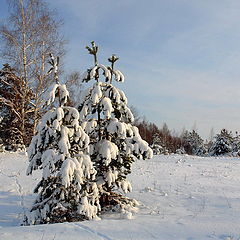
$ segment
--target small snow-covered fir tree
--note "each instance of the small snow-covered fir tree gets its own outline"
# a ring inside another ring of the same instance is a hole
[[[153,139],[151,147],[153,151],[154,156],[155,155],[164,154],[166,151],[165,147],[162,147],[163,143],[162,145],[162,139],[159,133],[158,132],[153,135]]]
[[[236,131],[234,136],[232,136],[232,152],[233,156],[240,156],[240,136],[238,132]]]
[[[49,72],[54,71],[56,83],[50,91],[45,105],[50,106],[50,110],[43,116],[37,128],[37,135],[33,137],[28,152],[30,163],[27,172],[28,176],[34,169],[42,169],[43,172],[41,180],[33,192],[38,192],[38,196],[31,210],[33,217],[27,222],[32,224],[52,223],[68,221],[76,221],[97,218],[97,214],[100,209],[97,184],[94,181],[96,173],[91,160],[88,154],[89,146],[89,138],[82,128],[79,124],[79,114],[78,110],[67,105],[69,95],[65,85],[60,84],[58,78],[58,65],[59,59],[57,62],[51,54],[51,62],[52,67]]]
[[[220,133],[216,135],[211,147],[210,148],[209,153],[211,156],[215,156],[228,154],[232,152],[233,148],[233,138],[232,133],[227,131],[226,129],[222,129]]]
[[[199,156],[203,156],[206,152],[207,151],[204,145],[204,141],[195,130],[190,131],[192,132],[186,131],[185,132],[183,136],[183,143],[185,151],[189,154],[191,154]]]
[[[93,41],[92,46],[87,48],[90,54],[94,56],[94,66],[88,69],[82,76],[82,82],[94,81],[93,85],[86,90],[83,94],[78,107],[80,114],[81,123],[83,128],[90,138],[90,152],[91,158],[95,165],[97,172],[97,182],[101,196],[101,206],[104,208],[116,206],[120,208],[124,212],[129,212],[130,208],[136,204],[121,195],[113,191],[119,187],[125,194],[133,189],[126,176],[131,172],[131,165],[137,159],[147,159],[152,157],[152,151],[146,141],[142,140],[139,133],[138,128],[132,125],[134,118],[132,113],[127,104],[127,99],[123,91],[113,85],[113,80],[120,82],[124,82],[124,75],[118,70],[114,68],[115,62],[119,59],[113,54],[108,60],[112,65],[108,67],[98,63],[97,56],[98,48]],[[100,72],[103,76],[104,82],[100,80]]]

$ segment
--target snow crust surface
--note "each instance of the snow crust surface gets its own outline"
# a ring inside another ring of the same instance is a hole
[[[110,214],[101,216],[102,221],[90,221],[44,225],[28,226],[20,226],[25,212],[30,208],[36,197],[32,192],[34,187],[41,177],[41,172],[36,171],[30,176],[25,175],[28,162],[27,156],[22,153],[0,153],[0,240],[52,239],[63,240],[86,240],[90,239],[99,240],[136,240],[146,239],[177,240],[183,239],[190,240],[206,240],[210,239],[231,240],[236,240],[240,238],[240,158],[219,157],[203,158],[184,155],[155,156],[150,160],[134,162],[132,174],[128,177],[134,190],[127,196],[137,199],[140,204],[138,212],[133,215],[133,220],[123,219],[122,215]]]

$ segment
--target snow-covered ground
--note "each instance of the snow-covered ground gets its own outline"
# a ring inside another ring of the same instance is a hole
[[[137,199],[141,204],[139,211],[133,220],[121,219],[119,215],[105,215],[101,221],[90,221],[47,225],[31,226],[26,227],[20,226],[23,215],[28,209],[35,197],[32,192],[40,176],[39,171],[32,176],[26,176],[27,158],[24,154],[4,153],[0,155],[0,240],[7,240],[71,240],[75,239],[82,240],[141,240],[146,239],[177,240],[183,239],[190,240],[205,240],[210,239],[235,240],[240,239],[240,158],[204,158],[178,155],[158,156],[146,161],[139,161],[134,164],[133,172],[130,178],[133,188],[133,192],[127,196]]]

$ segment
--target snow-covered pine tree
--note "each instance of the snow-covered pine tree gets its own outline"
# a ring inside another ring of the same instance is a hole
[[[163,146],[162,148],[163,143],[162,145],[162,139],[159,133],[158,132],[153,135],[152,145],[150,147],[152,148],[154,156],[155,155],[157,155],[165,153],[165,149],[166,150]]]
[[[186,131],[185,132],[183,136],[183,144],[185,151],[189,154],[191,154],[199,156],[203,156],[207,151],[204,145],[204,141],[195,130],[190,131],[192,132]]]
[[[96,213],[100,210],[98,188],[94,181],[96,173],[88,153],[89,147],[89,137],[83,130],[79,123],[79,114],[78,110],[67,105],[69,95],[65,85],[60,84],[58,78],[58,67],[59,57],[57,62],[51,54],[51,67],[50,72],[53,70],[56,82],[49,94],[46,103],[50,108],[42,118],[37,128],[37,135],[33,137],[32,141],[28,150],[30,164],[27,170],[27,175],[31,174],[34,169],[42,169],[43,172],[41,180],[33,192],[39,193],[37,198],[31,209],[33,217],[27,222],[35,224],[52,223],[68,221],[75,221],[98,218]]]
[[[236,131],[234,136],[232,136],[232,155],[235,156],[240,156],[240,136],[238,132]]]
[[[98,48],[93,41],[92,46],[87,48],[90,54],[94,56],[94,66],[88,69],[82,76],[82,82],[94,81],[93,85],[86,89],[82,96],[78,107],[80,114],[80,120],[83,128],[90,138],[90,154],[97,171],[97,183],[101,194],[100,203],[103,209],[113,208],[118,209],[129,215],[130,209],[137,203],[125,197],[121,194],[118,194],[113,190],[120,189],[125,193],[129,192],[132,188],[127,176],[131,171],[132,163],[137,159],[147,159],[152,157],[152,151],[146,141],[142,140],[139,134],[138,128],[132,125],[134,119],[133,115],[127,105],[127,99],[123,91],[119,89],[112,84],[113,80],[120,82],[124,82],[124,75],[118,70],[114,68],[115,62],[119,59],[114,55],[107,59],[112,65],[108,67],[98,63],[97,54]],[[104,82],[100,80],[100,72],[103,73]]]
[[[214,156],[223,155],[231,153],[233,149],[233,138],[232,133],[227,131],[226,129],[222,129],[220,133],[216,135],[211,147],[210,147],[209,151],[209,155]]]

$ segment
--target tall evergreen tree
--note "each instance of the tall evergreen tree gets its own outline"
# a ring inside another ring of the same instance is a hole
[[[41,180],[34,191],[39,193],[37,198],[31,210],[34,213],[31,221],[35,224],[50,223],[69,221],[77,221],[87,219],[97,218],[97,214],[100,209],[97,184],[93,181],[95,180],[96,171],[88,154],[89,146],[89,137],[83,130],[79,123],[79,114],[77,109],[67,106],[69,95],[65,85],[60,84],[58,78],[58,62],[51,55],[51,62],[52,67],[49,71],[54,71],[54,74],[56,83],[50,92],[45,105],[52,107],[42,118],[37,128],[37,135],[33,137],[31,144],[28,151],[29,159],[30,163],[26,174],[31,174],[33,170],[40,168],[43,172]]]
[[[126,176],[131,172],[131,165],[137,159],[146,159],[152,157],[152,151],[144,140],[141,139],[137,127],[132,125],[134,120],[133,115],[127,105],[127,99],[123,91],[113,85],[113,80],[120,82],[124,82],[124,75],[118,70],[114,68],[118,57],[112,55],[108,60],[112,66],[107,67],[98,63],[97,54],[98,48],[93,41],[92,46],[87,48],[89,52],[94,58],[94,66],[87,70],[82,77],[83,82],[95,81],[93,85],[85,91],[79,103],[80,120],[83,127],[90,137],[90,152],[91,158],[94,162],[97,172],[97,183],[100,190],[101,198],[101,206],[104,208],[110,206],[114,206],[118,207],[124,212],[130,212],[130,208],[134,206],[134,202],[115,192],[115,188],[121,188],[124,193],[131,191],[132,187]],[[104,82],[99,78],[102,71]]]
[[[16,150],[19,148],[23,148],[25,144],[29,144],[30,140],[29,135],[31,135],[32,121],[34,107],[31,102],[34,97],[33,91],[25,85],[25,83],[23,79],[17,76],[15,70],[6,63],[0,71],[0,115],[1,119],[0,126],[0,138],[2,139],[4,147],[8,150]],[[24,109],[22,108],[24,104]]]

